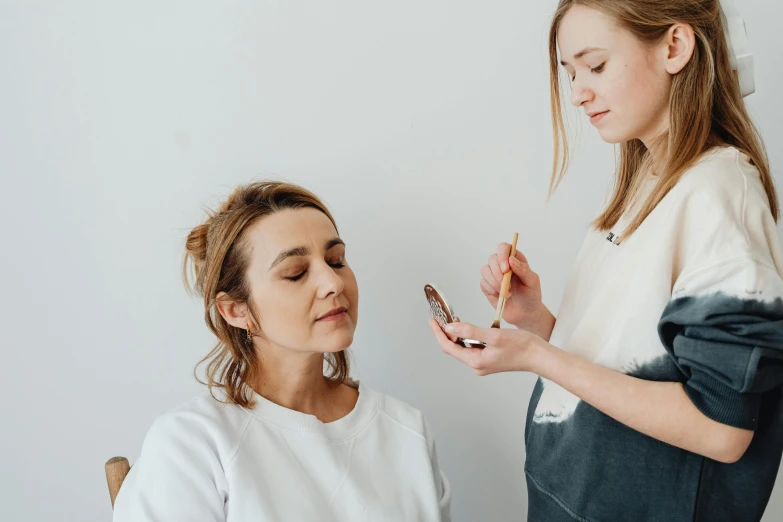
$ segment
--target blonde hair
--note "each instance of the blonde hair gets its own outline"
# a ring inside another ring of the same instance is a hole
[[[183,267],[183,277],[186,288],[192,293],[203,297],[206,323],[218,340],[214,348],[197,365],[195,371],[206,362],[206,383],[196,376],[199,381],[208,386],[213,396],[215,388],[224,390],[227,401],[245,407],[253,407],[253,393],[249,383],[256,377],[260,362],[259,356],[253,344],[246,342],[247,330],[228,325],[217,309],[217,294],[226,292],[225,300],[246,304],[257,325],[257,317],[250,298],[251,292],[246,276],[249,263],[249,250],[244,233],[251,226],[262,218],[285,209],[314,208],[324,213],[337,228],[334,218],[320,199],[313,193],[299,186],[287,183],[270,181],[252,183],[237,187],[216,211],[209,211],[206,221],[192,229],[186,240]],[[335,385],[344,382],[350,371],[347,354],[343,351],[323,356],[331,370],[327,376]]]
[[[777,222],[779,215],[779,205],[763,142],[746,109],[741,93],[737,74],[732,68],[718,0],[560,0],[552,21],[549,34],[551,109],[554,139],[554,159],[549,191],[550,197],[567,172],[570,160],[560,83],[561,74],[557,53],[557,33],[563,18],[571,7],[580,5],[595,9],[615,18],[622,27],[628,30],[644,43],[651,44],[659,42],[674,23],[687,23],[693,28],[696,44],[690,61],[673,79],[669,102],[669,127],[661,142],[665,160],[659,165],[657,185],[623,233],[623,238],[632,234],[687,170],[707,151],[716,146],[732,146],[744,153],[758,170],[769,201],[773,218]],[[639,139],[632,139],[620,145],[615,185],[607,206],[591,225],[600,230],[607,231],[617,223],[635,194],[637,173],[649,162],[649,151]]]

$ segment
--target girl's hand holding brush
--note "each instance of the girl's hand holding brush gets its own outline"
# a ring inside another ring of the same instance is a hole
[[[526,330],[546,340],[549,339],[556,319],[543,303],[539,276],[531,269],[527,259],[522,252],[515,250],[512,256],[512,244],[500,243],[496,252],[489,257],[487,264],[480,269],[481,277],[480,287],[490,304],[497,310],[500,299],[504,276],[509,277],[508,298],[502,308],[502,319],[522,330]]]

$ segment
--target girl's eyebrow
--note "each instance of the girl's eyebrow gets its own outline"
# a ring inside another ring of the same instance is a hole
[[[579,59],[590,53],[598,51],[602,51],[606,49],[594,47],[588,47],[579,52],[575,54],[574,55],[574,59],[578,60]],[[569,64],[568,63],[564,61],[560,61],[561,65],[565,66]]]

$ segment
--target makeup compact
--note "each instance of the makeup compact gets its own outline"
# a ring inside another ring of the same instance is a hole
[[[442,329],[448,324],[454,322],[456,315],[446,299],[434,285],[428,284],[424,288],[432,318],[436,320]],[[484,342],[468,339],[458,338],[456,343],[468,348],[483,348],[486,346]]]
[[[434,285],[428,284],[424,288],[432,318],[436,320],[443,330],[447,324],[454,322],[457,317],[445,298]],[[496,307],[496,312],[495,319],[490,328],[500,328],[501,319],[503,310],[510,293],[512,271],[509,269],[503,276],[503,278]],[[482,348],[487,347],[485,343],[477,340],[458,338],[456,343],[469,348]],[[510,257],[514,257],[516,253],[516,247],[519,235],[515,233],[510,247]]]

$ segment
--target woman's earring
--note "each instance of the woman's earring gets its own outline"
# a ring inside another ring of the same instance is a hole
[[[246,343],[250,346],[252,346],[253,342],[253,339],[249,329],[249,326],[248,329],[246,331]]]

